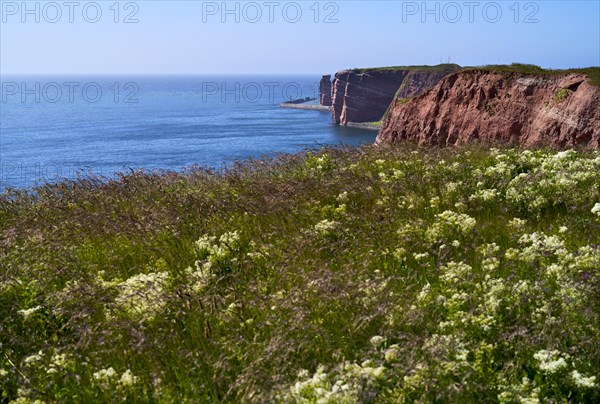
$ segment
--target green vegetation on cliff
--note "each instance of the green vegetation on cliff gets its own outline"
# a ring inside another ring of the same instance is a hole
[[[421,149],[405,143],[396,147],[333,149],[241,164],[222,174],[197,168],[185,173],[133,173],[111,182],[84,179],[36,188],[35,192],[9,191],[0,197],[0,402],[210,402],[352,403],[357,402],[600,402],[600,218],[600,156],[598,152],[497,150],[478,148]]]
[[[430,66],[426,65],[420,66],[397,66],[370,68],[357,68],[349,70],[358,73],[363,73],[371,71],[380,71],[403,70],[429,72],[453,71],[476,70],[481,70],[522,73],[527,74],[554,75],[572,73],[576,73],[583,74],[589,77],[592,85],[600,86],[600,67],[575,68],[567,69],[545,69],[540,66],[529,64],[514,63],[510,65],[497,65],[475,66],[464,67],[454,64],[443,64]]]
[[[422,65],[400,66],[379,67],[373,68],[358,68],[350,69],[350,71],[357,73],[364,73],[370,71],[388,71],[403,70],[410,71],[433,72],[437,72],[457,70],[461,68],[459,65],[453,64],[441,64],[437,65]]]
[[[567,69],[545,69],[536,65],[514,63],[510,65],[489,65],[481,67],[466,67],[462,70],[483,70],[507,72],[514,72],[527,74],[544,75],[556,75],[574,73],[584,74],[590,78],[590,83],[596,86],[600,86],[600,67],[577,68]]]

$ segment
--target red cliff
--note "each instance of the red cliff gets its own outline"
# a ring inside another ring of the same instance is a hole
[[[422,144],[435,145],[446,145],[459,144],[474,140],[517,143],[525,146],[542,145],[567,146],[584,145],[600,149],[600,88],[591,84],[588,77],[580,73],[548,74],[530,74],[480,69],[471,69],[448,75],[434,87],[425,93],[409,100],[395,99],[390,108],[377,139],[378,143],[405,140],[415,140]]]

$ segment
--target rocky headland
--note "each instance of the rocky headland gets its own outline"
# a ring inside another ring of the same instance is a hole
[[[447,76],[428,91],[410,99],[396,97],[390,107],[377,138],[377,143],[410,140],[429,145],[453,145],[473,141],[504,142],[526,146],[547,145],[562,147],[579,145],[600,148],[600,87],[591,83],[591,79],[586,74],[575,72],[536,74],[481,68],[463,70]]]

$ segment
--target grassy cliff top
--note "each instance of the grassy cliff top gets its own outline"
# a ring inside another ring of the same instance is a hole
[[[394,71],[398,70],[421,71],[432,71],[430,72],[458,70],[462,67],[456,64],[440,64],[438,65],[424,65],[402,66],[390,66],[386,67],[366,68],[361,68],[347,69],[350,71],[357,73],[364,73],[370,71]]]
[[[514,63],[510,65],[491,65],[471,67],[463,67],[462,70],[482,70],[506,72],[512,72],[539,75],[556,75],[572,73],[576,73],[583,74],[589,77],[592,85],[600,86],[600,67],[575,68],[565,69],[546,69],[536,65],[528,64]]]
[[[573,73],[578,73],[587,75],[590,79],[592,85],[600,86],[600,67],[575,68],[565,69],[546,69],[536,65],[528,64],[515,63],[508,65],[462,66],[455,64],[447,64],[415,66],[396,66],[369,68],[357,68],[348,70],[357,73],[362,73],[374,71],[388,71],[403,70],[431,72],[448,71],[448,72],[457,71],[480,70],[507,72],[512,72],[528,74],[547,75],[555,75]]]

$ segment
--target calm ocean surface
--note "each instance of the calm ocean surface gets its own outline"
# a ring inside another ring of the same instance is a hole
[[[177,170],[196,164],[218,168],[243,159],[337,144],[356,145],[373,142],[376,132],[333,126],[329,112],[279,108],[277,104],[285,100],[318,96],[318,76],[42,76],[1,76],[2,92],[0,115],[0,190],[9,187],[25,187],[62,178],[76,178],[79,172],[107,176],[132,168],[150,170],[158,169]]]

